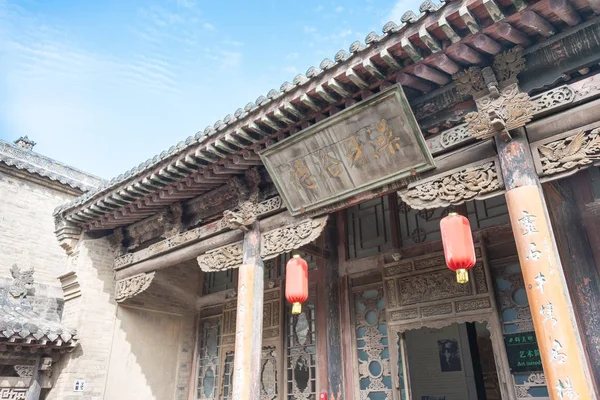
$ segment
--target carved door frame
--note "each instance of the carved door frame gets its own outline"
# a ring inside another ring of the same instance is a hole
[[[517,399],[503,337],[502,322],[497,308],[493,280],[487,259],[483,242],[476,244],[477,264],[469,273],[469,287],[459,287],[462,292],[453,296],[449,293],[436,296],[426,292],[425,297],[432,296],[427,302],[419,302],[413,297],[402,294],[402,283],[413,284],[412,280],[428,275],[440,279],[454,279],[454,274],[447,269],[442,253],[435,253],[382,265],[383,283],[387,317],[386,319],[392,376],[393,400],[400,400],[399,370],[398,366],[399,358],[398,336],[409,330],[424,328],[441,328],[456,323],[477,322],[486,323],[490,334],[500,389],[502,399],[513,400]],[[410,388],[410,369],[405,359],[403,365],[408,400],[412,399]],[[410,303],[410,306],[404,306],[403,301]],[[426,282],[435,282],[435,278]],[[399,341],[404,345],[404,340]]]

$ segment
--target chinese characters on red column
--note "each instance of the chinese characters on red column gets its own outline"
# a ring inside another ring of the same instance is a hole
[[[523,186],[507,192],[506,197],[520,262],[539,346],[543,367],[551,397],[559,399],[580,400],[591,398],[587,380],[583,367],[584,363],[581,357],[567,298],[554,250],[554,246],[545,214],[540,191],[537,186]]]

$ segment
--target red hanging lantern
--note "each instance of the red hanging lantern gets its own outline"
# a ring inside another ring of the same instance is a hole
[[[301,309],[302,303],[306,301],[308,297],[308,267],[307,262],[298,255],[294,255],[288,262],[286,268],[286,284],[285,293],[287,301],[293,304],[292,310],[292,314],[296,315],[301,313]]]
[[[457,281],[462,284],[468,282],[468,270],[475,266],[476,258],[472,234],[469,221],[467,218],[456,213],[451,213],[440,221],[440,226],[442,239],[446,263],[449,269],[456,271]]]

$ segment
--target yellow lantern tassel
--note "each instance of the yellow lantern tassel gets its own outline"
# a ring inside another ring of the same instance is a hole
[[[468,275],[468,271],[465,269],[460,269],[456,270],[457,281],[458,283],[463,284],[468,283],[469,279]]]
[[[302,309],[302,304],[299,302],[294,302],[293,305],[292,309],[292,313],[293,315],[297,315],[301,313]]]

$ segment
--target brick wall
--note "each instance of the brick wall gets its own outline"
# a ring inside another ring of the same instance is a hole
[[[22,269],[35,268],[34,278],[36,283],[60,286],[60,281],[56,278],[66,272],[66,255],[59,245],[54,233],[54,224],[52,213],[58,205],[72,199],[74,195],[59,191],[57,185],[51,184],[44,184],[18,178],[0,169],[0,276],[10,277],[10,267],[15,263]]]
[[[81,296],[65,302],[63,321],[66,325],[77,327],[81,344],[71,353],[65,354],[53,368],[54,387],[50,390],[47,400],[72,400],[76,399],[95,400],[104,399],[104,394],[116,316],[116,303],[114,299],[115,284],[114,279],[114,252],[106,238],[96,239],[83,238],[69,261],[70,268],[76,272],[81,288]],[[85,380],[85,392],[74,392],[73,389],[76,378]]]

